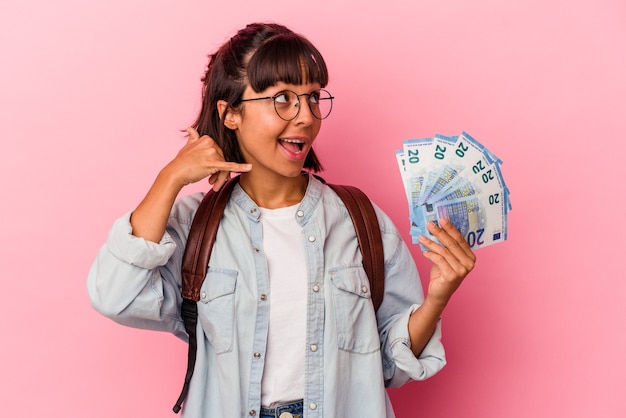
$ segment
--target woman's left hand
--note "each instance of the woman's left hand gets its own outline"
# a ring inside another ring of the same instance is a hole
[[[435,242],[424,236],[420,236],[418,241],[429,250],[422,252],[426,258],[433,262],[430,275],[427,298],[441,306],[445,306],[452,295],[458,288],[462,282],[474,267],[476,258],[466,241],[456,227],[448,219],[441,219],[438,226],[430,221],[427,226],[429,232],[439,240],[440,244]]]

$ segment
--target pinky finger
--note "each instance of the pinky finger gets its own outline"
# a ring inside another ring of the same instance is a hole
[[[208,180],[209,184],[211,184],[214,191],[219,191],[225,184],[230,178],[230,173],[226,171],[218,171],[210,176]]]

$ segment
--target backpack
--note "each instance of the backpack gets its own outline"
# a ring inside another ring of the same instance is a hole
[[[197,348],[196,328],[197,324],[197,303],[200,298],[200,289],[205,278],[212,249],[222,215],[233,189],[238,182],[238,176],[230,180],[217,192],[210,190],[201,201],[193,220],[183,258],[182,271],[182,294],[183,298],[181,313],[189,338],[187,370],[182,391],[173,409],[175,413],[179,412],[188,391],[195,364]],[[370,281],[371,299],[376,311],[382,302],[384,291],[384,259],[381,232],[375,211],[368,197],[358,188],[351,186],[327,184],[342,200],[351,217],[363,258],[364,269]],[[322,178],[316,176],[319,180],[326,183]]]

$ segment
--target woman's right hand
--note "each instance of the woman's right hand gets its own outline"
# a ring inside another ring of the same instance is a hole
[[[172,161],[164,168],[162,173],[172,178],[181,188],[188,184],[194,183],[208,177],[208,181],[213,187],[215,191],[219,190],[230,177],[230,172],[247,172],[251,170],[251,164],[242,164],[225,161],[222,150],[212,138],[206,135],[200,136],[196,130],[190,127],[187,131],[189,137],[187,142]]]
[[[133,212],[130,220],[134,235],[153,242],[159,242],[164,233],[169,215],[178,194],[185,185],[197,182],[207,177],[214,190],[218,191],[230,177],[230,172],[246,172],[251,170],[251,164],[241,164],[224,161],[222,150],[209,135],[200,137],[196,129],[188,128],[189,139],[174,159],[163,168],[145,197]]]

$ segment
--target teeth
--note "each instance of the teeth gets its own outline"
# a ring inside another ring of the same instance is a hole
[[[298,153],[302,152],[302,151],[304,147],[305,141],[304,141],[297,139],[284,139],[283,138],[279,139],[281,142],[290,144],[295,145],[295,147],[283,145],[286,147],[292,150],[292,152]]]

